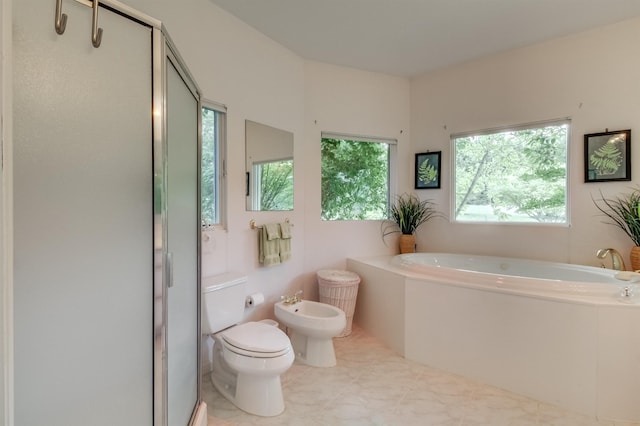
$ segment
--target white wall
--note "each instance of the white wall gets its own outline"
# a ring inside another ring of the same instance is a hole
[[[410,170],[402,165],[409,164],[413,157],[409,143],[410,92],[408,79],[308,61],[305,67],[305,137],[302,156],[296,157],[296,165],[305,167],[306,177],[304,187],[296,186],[296,191],[304,193],[305,237],[304,254],[305,258],[304,271],[305,294],[313,298],[317,297],[317,288],[314,274],[318,269],[333,268],[345,269],[347,257],[378,255],[395,252],[397,245],[396,239],[388,238],[387,245],[381,240],[380,221],[321,221],[320,139],[322,131],[397,139],[398,146],[398,188],[406,187],[410,180]]]
[[[412,146],[415,151],[443,150],[442,189],[420,191],[421,196],[435,199],[443,211],[450,214],[450,134],[455,133],[567,117],[572,119],[569,158],[571,227],[503,226],[456,224],[443,221],[429,223],[418,231],[418,249],[422,251],[466,252],[481,254],[495,254],[584,264],[601,265],[595,254],[596,248],[615,247],[627,257],[633,242],[618,229],[601,223],[590,197],[597,196],[600,188],[606,196],[625,191],[640,180],[640,150],[632,148],[632,176],[635,182],[584,183],[583,158],[583,134],[611,130],[632,129],[632,141],[640,136],[640,88],[637,71],[640,67],[640,55],[637,48],[640,38],[640,19],[635,19],[611,26],[486,58],[414,78],[411,83],[411,120]]]
[[[227,105],[228,175],[228,189],[227,231],[208,231],[209,241],[203,240],[203,275],[207,276],[229,271],[241,271],[249,276],[249,292],[262,291],[270,303],[288,291],[294,279],[303,269],[303,216],[300,204],[302,197],[301,191],[295,191],[295,209],[291,212],[246,212],[245,207],[245,119],[251,120],[294,133],[294,154],[297,158],[303,137],[304,87],[304,63],[299,57],[246,25],[207,0],[192,0],[177,2],[146,0],[129,0],[129,5],[163,21],[177,47],[201,89],[203,97]],[[281,221],[288,217],[294,225],[293,258],[287,263],[267,268],[259,267],[257,259],[257,231],[249,229],[249,221],[254,218],[258,224],[273,221]],[[271,303],[246,312],[249,319],[273,316]],[[298,187],[304,180],[303,168],[294,166],[294,182]]]
[[[247,319],[273,317],[271,304],[283,294],[303,288],[307,297],[317,297],[314,272],[321,268],[344,268],[346,257],[394,253],[396,240],[381,241],[379,222],[324,222],[320,220],[320,132],[327,131],[398,139],[399,179],[397,193],[413,190],[413,153],[428,150],[443,150],[443,177],[441,190],[419,190],[420,197],[434,199],[445,213],[449,214],[449,135],[453,133],[571,116],[570,179],[571,227],[461,225],[442,220],[432,221],[418,231],[418,250],[508,255],[598,265],[594,253],[598,247],[613,246],[627,255],[632,243],[615,228],[602,224],[589,197],[601,188],[606,195],[628,189],[629,182],[583,184],[583,134],[611,129],[640,129],[640,90],[634,70],[640,69],[640,56],[633,51],[640,38],[639,19],[475,61],[411,79],[378,74],[304,60],[206,0],[190,0],[178,3],[147,0],[130,0],[129,5],[163,21],[201,88],[204,97],[228,105],[228,231],[209,231],[210,241],[203,241],[203,272],[205,276],[236,270],[249,275],[249,291],[263,291],[268,303],[247,312]],[[244,201],[244,119],[294,132],[295,206],[292,212],[246,212]],[[257,265],[257,232],[249,229],[249,221],[254,218],[258,224],[289,218],[294,225],[293,258],[287,263],[267,268]],[[633,150],[633,162],[637,164],[640,152]]]
[[[203,242],[203,275],[207,276],[229,271],[240,271],[248,275],[249,292],[262,291],[268,303],[247,312],[247,319],[273,317],[272,304],[282,295],[303,288],[307,297],[317,297],[314,272],[321,268],[336,267],[345,268],[346,256],[352,256],[387,253],[395,247],[392,240],[388,249],[380,238],[380,223],[339,222],[323,223],[320,219],[320,131],[330,131],[398,139],[400,157],[404,163],[411,161],[409,142],[409,79],[342,68],[304,60],[206,0],[192,0],[180,2],[158,2],[151,0],[128,0],[129,5],[163,21],[206,98],[226,104],[228,108],[228,231],[208,231],[211,240]],[[294,212],[246,212],[244,203],[245,177],[244,155],[245,119],[294,132]],[[282,220],[289,218],[293,224],[292,259],[284,264],[268,267],[260,267],[257,260],[257,233],[249,229],[249,221],[254,218],[258,224]],[[402,169],[401,182],[407,185],[410,179],[409,171]]]
[[[240,271],[248,276],[248,292],[263,292],[267,303],[246,311],[246,320],[274,317],[273,304],[282,296],[303,288],[305,298],[317,298],[316,270],[321,268],[346,267],[346,256],[384,254],[394,251],[395,241],[390,239],[388,248],[380,239],[380,222],[339,222],[323,223],[320,219],[320,131],[328,131],[398,139],[398,154],[403,163],[411,161],[409,134],[409,80],[306,61],[249,27],[207,0],[191,0],[180,2],[157,2],[153,0],[128,0],[129,5],[163,22],[206,98],[227,105],[228,175],[227,231],[206,231],[209,238],[203,238],[203,275],[208,276],[230,271]],[[294,210],[286,212],[246,212],[245,207],[245,119],[294,132]],[[262,267],[258,264],[257,231],[249,229],[250,219],[260,224],[287,219],[293,224],[292,259],[280,265]],[[204,371],[208,370],[211,342],[205,338],[203,347]],[[402,168],[400,180],[405,186],[410,180],[409,171]]]

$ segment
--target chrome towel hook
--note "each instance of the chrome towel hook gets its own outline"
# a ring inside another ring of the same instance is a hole
[[[101,43],[102,33],[103,32],[102,28],[98,28],[98,14],[99,0],[93,0],[93,14],[92,37],[92,43],[95,48],[99,47]],[[60,1],[62,0],[57,0]]]
[[[62,35],[66,28],[67,19],[67,15],[62,13],[62,0],[56,0],[56,10],[55,23],[55,27],[57,34]]]

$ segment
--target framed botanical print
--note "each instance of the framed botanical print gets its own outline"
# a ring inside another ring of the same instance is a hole
[[[584,154],[585,182],[626,181],[631,181],[631,130],[621,130],[619,131],[605,132],[589,134],[584,134]]]
[[[441,170],[441,151],[420,153],[415,154],[415,189],[433,189],[440,188]]]

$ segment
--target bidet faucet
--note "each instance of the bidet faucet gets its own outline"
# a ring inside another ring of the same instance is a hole
[[[292,296],[286,296],[288,295],[281,296],[281,300],[283,300],[283,304],[287,305],[291,305],[299,302],[302,301],[302,297],[303,291],[299,290]]]
[[[612,248],[605,248],[597,250],[596,255],[599,259],[604,259],[609,254],[612,260],[612,268],[615,270],[619,270],[623,271],[627,269],[626,268],[622,255],[616,250]]]

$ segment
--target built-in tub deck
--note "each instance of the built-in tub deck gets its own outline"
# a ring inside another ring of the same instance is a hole
[[[361,279],[354,321],[367,331],[407,358],[569,409],[588,414],[600,419],[640,422],[640,295],[621,297],[622,288],[636,284],[615,279],[615,272],[598,268],[499,257],[423,253],[417,254],[347,260],[347,269],[359,274]]]

